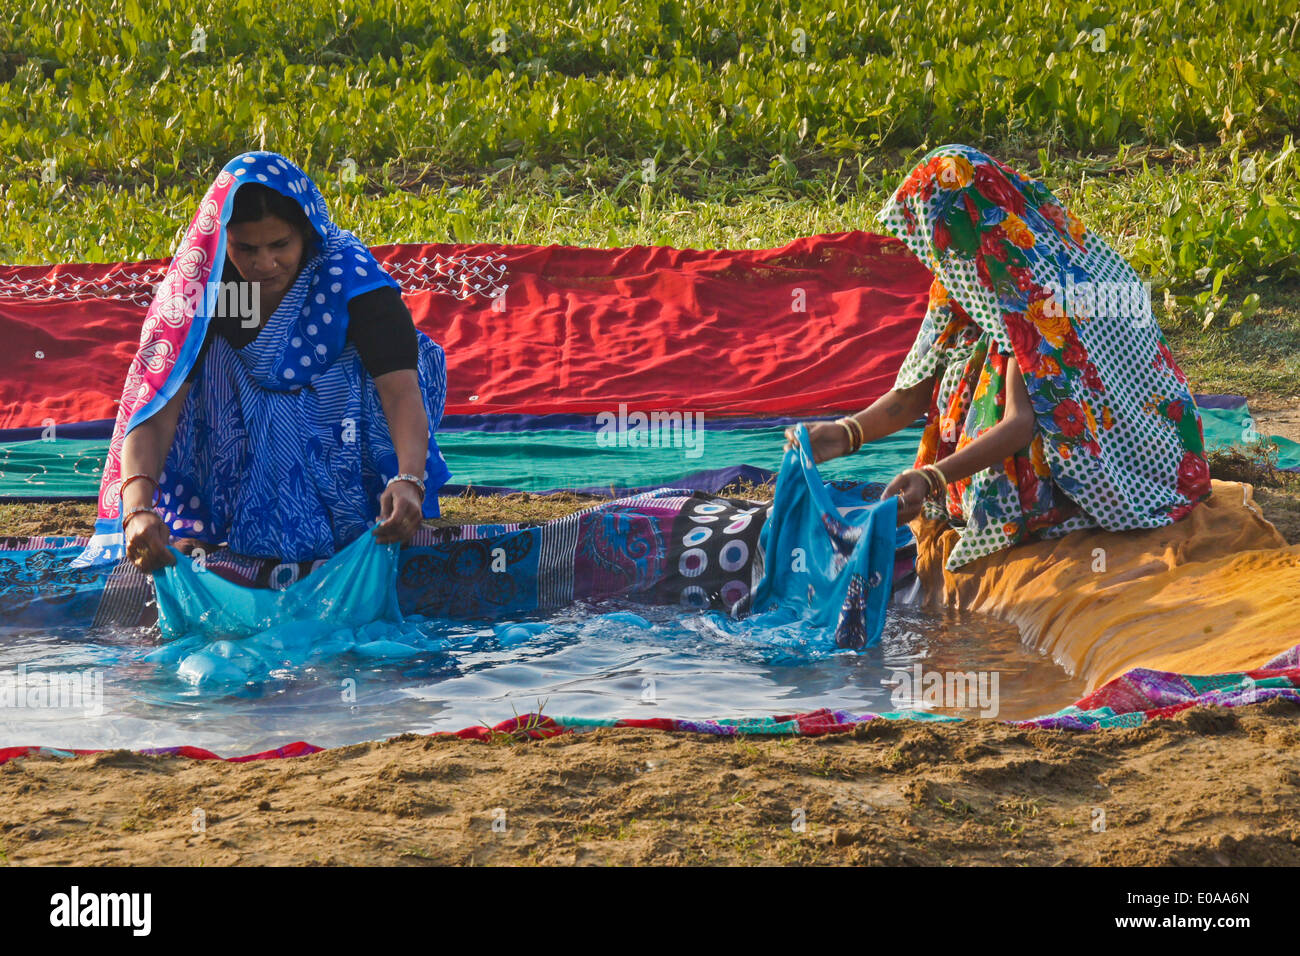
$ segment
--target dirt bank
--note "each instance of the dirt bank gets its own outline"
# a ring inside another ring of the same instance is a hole
[[[1300,864],[1300,707],[1273,701],[1236,711],[1198,709],[1136,729],[1088,733],[1024,730],[985,720],[942,726],[877,721],[850,735],[807,739],[713,739],[636,730],[608,730],[541,741],[487,743],[411,737],[343,748],[303,758],[246,764],[218,764],[117,752],[78,759],[27,758],[0,767],[0,859],[12,864],[343,864],[988,864]]]

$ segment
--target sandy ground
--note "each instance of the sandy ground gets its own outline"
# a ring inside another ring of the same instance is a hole
[[[1279,435],[1290,440],[1300,442],[1300,398],[1284,398],[1266,395],[1248,398],[1248,405],[1255,422],[1256,429],[1263,435]]]
[[[1277,701],[1231,711],[1198,709],[1133,730],[1082,733],[1020,729],[980,719],[950,726],[879,721],[836,737],[719,739],[634,730],[607,730],[529,743],[504,736],[487,743],[411,736],[342,748],[302,758],[241,764],[144,757],[122,751],[73,759],[25,758],[0,766],[0,863],[45,865],[659,864],[1300,864],[1300,708]],[[85,534],[94,520],[90,504],[0,505],[0,535]],[[448,521],[542,520],[586,505],[587,499],[518,497],[449,502]],[[1256,501],[1292,543],[1300,541],[1300,488],[1256,488]],[[1283,402],[1273,411],[1252,399],[1261,432],[1300,438],[1300,405]]]
[[[76,759],[30,758],[0,766],[0,861],[16,864],[314,865],[683,864],[1219,864],[1300,865],[1300,708],[1282,701],[1231,711],[1198,709],[1136,729],[1093,733],[1023,730],[985,720],[943,726],[879,721],[835,737],[719,740],[636,730],[606,730],[533,742],[478,742],[412,737],[348,747],[296,759],[237,765],[142,757],[123,751]]]

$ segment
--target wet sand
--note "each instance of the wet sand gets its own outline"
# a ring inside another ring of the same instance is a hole
[[[410,736],[287,760],[234,764],[145,757],[121,751],[73,759],[25,758],[0,766],[0,860],[15,865],[174,865],[883,864],[1300,865],[1300,707],[1276,700],[1233,711],[1197,709],[1135,729],[1086,733],[1021,729],[980,719],[950,726],[876,721],[848,734],[819,738],[716,739],[629,729],[603,730],[536,741],[475,742]]]

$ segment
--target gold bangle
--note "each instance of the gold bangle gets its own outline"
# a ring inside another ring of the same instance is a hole
[[[927,489],[931,489],[932,485],[930,479],[923,470],[914,467],[906,470],[900,473],[899,477],[906,477],[913,474],[917,474],[921,476],[926,483]]]
[[[861,425],[857,420],[855,416],[846,416],[846,419],[857,435],[857,448],[861,448],[864,443],[865,435]]]
[[[855,419],[850,416],[844,416],[837,420],[837,423],[844,427],[849,436],[850,454],[859,450],[862,446],[864,436],[860,425]]]
[[[925,482],[926,486],[926,492],[923,499],[933,499],[936,494],[936,490],[934,480],[928,469],[929,465],[921,468],[911,468],[901,473],[900,477],[905,477],[911,474],[917,474],[921,476]]]
[[[856,449],[854,446],[854,435],[851,429],[843,419],[841,419],[836,421],[836,423],[845,430],[848,441],[849,449],[848,454],[852,454]]]
[[[941,469],[935,464],[927,464],[923,469],[932,492],[932,496],[936,498],[942,498],[946,492],[949,483]]]

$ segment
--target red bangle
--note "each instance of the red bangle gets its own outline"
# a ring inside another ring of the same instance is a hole
[[[153,507],[141,508],[134,509],[122,516],[122,524],[123,532],[125,532],[127,522],[132,518],[140,514],[151,513],[157,515],[157,513]]]
[[[154,487],[154,493],[153,500],[156,502],[159,486],[158,481],[151,476],[145,473],[135,473],[123,479],[119,482],[119,502],[123,499],[125,490],[129,483],[134,480],[139,478],[143,478],[150,481]]]

